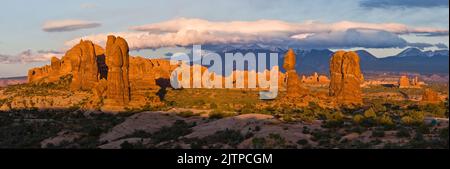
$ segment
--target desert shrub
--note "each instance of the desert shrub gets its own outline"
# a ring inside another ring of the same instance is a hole
[[[125,141],[121,144],[120,145],[121,149],[144,149],[146,148],[145,145],[143,145],[142,141],[137,142],[137,143],[132,144],[127,141]]]
[[[377,116],[375,111],[373,110],[375,109],[369,108],[368,110],[364,111],[364,117],[369,119],[373,119],[377,117],[375,116]]]
[[[313,110],[309,109],[306,109],[302,110],[298,110],[294,111],[295,116],[302,121],[307,122],[312,122],[312,121],[317,119],[316,113]]]
[[[305,134],[310,134],[311,133],[310,129],[306,126],[303,126],[303,130],[302,133]]]
[[[217,109],[218,107],[216,103],[210,103],[209,107],[210,105],[210,109]]]
[[[385,133],[383,129],[376,129],[372,131],[372,137],[384,137]]]
[[[266,142],[267,141],[263,138],[256,137],[252,139],[252,148],[256,149],[260,149],[265,148]]]
[[[445,112],[445,117],[449,118],[449,101],[448,97],[447,97],[444,102]]]
[[[330,114],[324,125],[324,127],[329,128],[333,128],[342,127],[342,126],[344,122],[343,120],[344,116],[342,113],[343,112],[335,112],[337,113]]]
[[[343,120],[344,116],[342,113],[343,112],[337,112],[333,114],[332,113],[331,120],[339,121]]]
[[[446,109],[446,108],[439,106],[441,105],[435,104],[428,104],[424,106],[422,110],[436,117],[445,117]]]
[[[293,116],[294,115],[288,114],[283,114],[281,118],[282,121],[287,122],[295,122],[295,120]]]
[[[413,124],[413,119],[412,118],[408,116],[405,116],[401,118],[401,122],[406,125],[410,125]]]
[[[182,120],[178,120],[170,127],[163,127],[158,131],[152,134],[151,135],[152,142],[157,143],[164,141],[173,140],[178,138],[178,137],[186,135],[192,132],[191,126],[192,127],[196,124],[189,124]]]
[[[99,145],[98,138],[100,134],[106,132],[114,126],[124,121],[123,117],[110,114],[89,114],[89,118],[81,112],[73,112],[70,110],[48,110],[44,111],[24,110],[13,110],[8,113],[0,114],[0,148],[39,148],[42,140],[47,138],[56,136],[62,130],[79,133],[83,133],[82,137],[76,141],[79,148],[94,148]],[[13,122],[17,120],[20,122]]]
[[[402,128],[398,129],[398,130],[396,134],[397,137],[404,138],[409,138],[410,136],[409,130],[405,128]]]
[[[365,128],[364,128],[360,126],[356,126],[350,129],[352,130],[349,131],[354,132],[355,132],[360,134],[365,131]]]
[[[142,130],[137,130],[135,131],[131,134],[124,137],[121,138],[149,138],[153,135],[152,134]]]
[[[257,109],[255,107],[249,104],[246,104],[245,106],[240,109],[240,114],[248,114],[255,113],[253,112]]]
[[[261,129],[261,127],[259,126],[255,126],[255,131],[260,131]]]
[[[7,99],[0,99],[0,106],[2,106],[5,102],[6,104]]]
[[[419,111],[414,111],[412,112],[411,112],[406,115],[405,115],[401,118],[401,122],[404,124],[409,125],[422,125],[424,121],[425,117],[424,113]]]
[[[202,106],[206,104],[206,102],[202,99],[198,99],[194,101],[194,105],[198,106]]]
[[[448,142],[449,138],[449,127],[445,128],[440,131],[440,135],[439,135],[441,139],[446,139]]]
[[[358,114],[353,117],[353,122],[356,124],[360,124],[363,120],[364,118],[365,117],[359,114]]]
[[[252,148],[261,149],[265,149],[282,148],[295,148],[287,145],[286,144],[286,140],[278,134],[270,133],[267,138],[262,138],[256,137],[252,139]]]
[[[308,144],[308,140],[304,139],[301,139],[297,141],[297,144],[301,145],[305,145]]]
[[[244,140],[244,135],[243,137],[239,130],[231,130],[228,129],[224,130],[218,131],[214,134],[206,137],[204,139],[210,146],[210,144],[219,143],[227,144],[233,147],[235,147]]]
[[[210,113],[209,114],[209,118],[212,119],[219,119],[232,116],[235,114],[227,112],[219,111],[214,111]]]
[[[373,109],[374,112],[383,112],[387,111],[387,110],[386,106],[385,106],[383,101],[376,101],[372,104],[371,109]]]
[[[423,124],[425,117],[424,113],[419,111],[415,111],[410,114],[410,115],[413,120],[413,123],[418,125]]]
[[[386,115],[382,115],[378,120],[379,124],[387,126],[391,126],[395,124],[394,123],[390,116],[389,116],[385,114]]]
[[[180,111],[182,112],[178,112],[177,115],[183,117],[187,118],[188,117],[197,116],[197,114],[195,114],[191,111]]]
[[[274,145],[281,146],[279,147],[284,147],[286,143],[286,140],[278,134],[272,133],[270,133],[269,136],[269,138],[273,140],[274,141]]]
[[[418,125],[417,132],[420,132],[424,134],[430,134],[431,131],[429,126],[425,124],[423,124],[419,126]]]
[[[424,141],[424,137],[422,132],[416,132],[416,133],[414,137],[414,141]]]
[[[328,139],[332,136],[329,135],[331,134],[327,132],[323,132],[319,130],[315,130],[315,131],[311,133],[313,137],[311,138],[313,141],[317,141],[323,139]]]

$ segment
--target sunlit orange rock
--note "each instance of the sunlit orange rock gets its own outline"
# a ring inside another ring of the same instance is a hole
[[[123,38],[110,35],[108,38],[106,45],[106,50],[105,54],[106,58],[106,65],[108,66],[107,85],[106,98],[103,105],[102,110],[115,112],[120,111],[124,111],[128,104],[130,100],[129,65],[129,50],[127,42]]]
[[[283,67],[286,71],[285,77],[287,78],[286,83],[286,97],[299,97],[307,94],[308,90],[302,86],[301,81],[295,69],[296,61],[296,59],[295,52],[291,49],[290,48],[286,54],[285,53]]]
[[[410,83],[409,78],[406,76],[401,76],[398,83],[400,89],[401,88],[409,88],[411,86]]]
[[[441,100],[438,93],[431,89],[427,88],[428,89],[425,89],[423,94],[422,97],[422,102],[425,103],[437,103],[441,102]]]
[[[362,91],[360,86],[364,79],[362,73],[360,69],[360,61],[359,57],[356,52],[337,51],[333,55],[330,61],[330,72],[331,80],[329,88],[329,95],[335,98],[337,103],[343,105],[357,105],[362,104]]]

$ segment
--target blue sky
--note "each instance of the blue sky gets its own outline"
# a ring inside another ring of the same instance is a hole
[[[394,38],[402,44],[393,43],[392,46],[384,47],[362,44],[356,46],[342,45],[335,45],[342,42],[338,39],[342,37],[347,38],[355,32],[347,31],[340,32],[333,34],[319,34],[322,32],[315,32],[317,37],[312,37],[303,43],[295,45],[309,46],[311,42],[326,44],[339,48],[354,49],[366,49],[380,57],[392,55],[415,43],[438,44],[449,46],[448,35],[449,21],[448,0],[442,0],[344,0],[282,0],[278,1],[268,0],[133,0],[126,1],[112,0],[77,0],[65,1],[43,0],[4,0],[0,13],[0,59],[14,60],[9,62],[0,62],[0,77],[26,75],[27,69],[34,66],[48,63],[44,58],[35,59],[31,57],[41,57],[45,54],[62,52],[68,48],[69,41],[83,37],[120,32],[127,35],[131,32],[140,32],[130,28],[137,26],[149,26],[154,29],[154,24],[184,18],[187,24],[191,23],[193,19],[199,19],[210,24],[222,23],[226,24],[235,21],[246,21],[245,26],[250,25],[259,20],[274,20],[286,23],[296,23],[318,22],[326,24],[338,23],[344,21],[378,24],[389,23],[401,24],[415,30],[423,28],[448,31],[442,36],[419,36],[415,34],[394,32],[394,34],[381,32],[382,35],[389,34],[387,39],[380,39],[380,43],[390,42]],[[80,23],[75,27],[54,27],[62,21]],[[322,36],[336,38],[333,42],[312,41]],[[147,50],[140,50],[132,53],[143,55],[155,55]],[[173,25],[165,24],[157,30],[172,29]],[[377,32],[367,38],[376,37],[381,34]],[[143,49],[152,46],[143,43]],[[25,57],[31,58],[23,59],[14,59],[14,57]],[[425,49],[438,49],[435,46]],[[134,44],[139,44],[138,38]],[[437,33],[431,30],[430,34]],[[137,50],[142,46],[136,46]],[[166,53],[170,48],[164,50]],[[146,32],[148,27],[144,27]]]

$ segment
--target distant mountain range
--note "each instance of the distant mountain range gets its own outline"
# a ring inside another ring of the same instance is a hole
[[[408,48],[396,55],[382,58],[378,58],[367,51],[361,50],[356,51],[360,57],[361,68],[363,72],[374,72],[378,71],[389,72],[406,72],[426,74],[439,73],[449,74],[449,50],[422,51],[416,48]],[[329,61],[333,53],[333,51],[326,49],[312,49],[306,50],[298,49],[294,49],[297,55],[297,61],[296,70],[302,74],[309,74],[315,72],[324,74],[328,74],[329,70]],[[240,52],[244,54],[249,52],[258,53],[278,53],[280,57],[278,62],[282,66],[284,53],[288,50],[284,48],[269,47],[260,45],[249,45],[247,46],[230,46],[220,47],[216,46],[212,47],[206,47],[206,50],[214,51],[221,54],[229,52],[233,53]]]
[[[0,87],[6,87],[4,86],[19,84],[28,82],[27,81],[27,76],[22,76],[20,77],[14,77],[4,78],[0,78]]]

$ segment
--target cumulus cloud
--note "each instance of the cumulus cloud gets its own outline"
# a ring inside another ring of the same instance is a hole
[[[408,43],[407,47],[408,46],[418,48],[422,50],[424,50],[426,48],[436,46],[433,44],[425,43],[421,43],[416,42],[412,43]]]
[[[335,31],[344,31],[350,29],[369,29],[382,30],[398,34],[419,33],[448,33],[448,30],[429,28],[418,28],[408,27],[407,25],[395,23],[369,23],[344,21],[333,23],[325,23],[314,21],[309,21],[301,23],[295,23],[276,20],[239,21],[223,22],[216,22],[200,19],[179,18],[163,22],[131,27],[130,30],[158,33],[171,33],[189,30],[195,30],[199,32],[216,32],[235,33],[250,34],[263,35],[269,33],[288,33],[292,34],[309,33],[314,33]]]
[[[405,47],[410,45],[407,41],[398,36],[405,34],[418,34],[422,35],[439,33],[442,34],[448,34],[448,30],[424,27],[410,27],[406,25],[395,23],[368,23],[344,21],[333,23],[325,23],[310,21],[299,23],[295,23],[276,20],[241,21],[219,22],[215,22],[199,19],[179,18],[163,22],[131,27],[129,31],[90,35],[74,39],[66,42],[66,46],[72,46],[80,41],[80,39],[87,39],[100,44],[104,45],[108,34],[112,34],[124,37],[128,41],[130,48],[135,50],[153,48],[176,46],[186,46],[194,44],[240,44],[257,43],[261,44],[286,46],[286,45],[309,48],[342,48],[346,47],[387,48]]]
[[[15,55],[10,55],[0,54],[0,63],[8,64],[13,63],[21,63],[40,62],[46,62],[50,60],[53,56],[60,58],[65,53],[53,50],[49,51],[41,51],[33,52],[33,51],[29,49]]]
[[[43,24],[42,29],[43,31],[50,32],[57,32],[72,31],[76,30],[83,29],[93,28],[101,26],[101,24],[96,22],[90,21],[78,20],[74,20],[71,19],[67,20],[60,20],[48,21]]]
[[[382,8],[401,7],[405,8],[410,7],[420,7],[424,8],[437,7],[448,7],[449,5],[449,1],[447,0],[363,0],[361,1],[360,2],[360,6],[370,8]]]
[[[292,42],[291,46],[297,46],[309,48],[351,48],[355,47],[376,48],[381,48],[404,47],[408,45],[408,42],[395,34],[386,31],[369,29],[350,29],[342,32],[338,31],[319,33]]]

